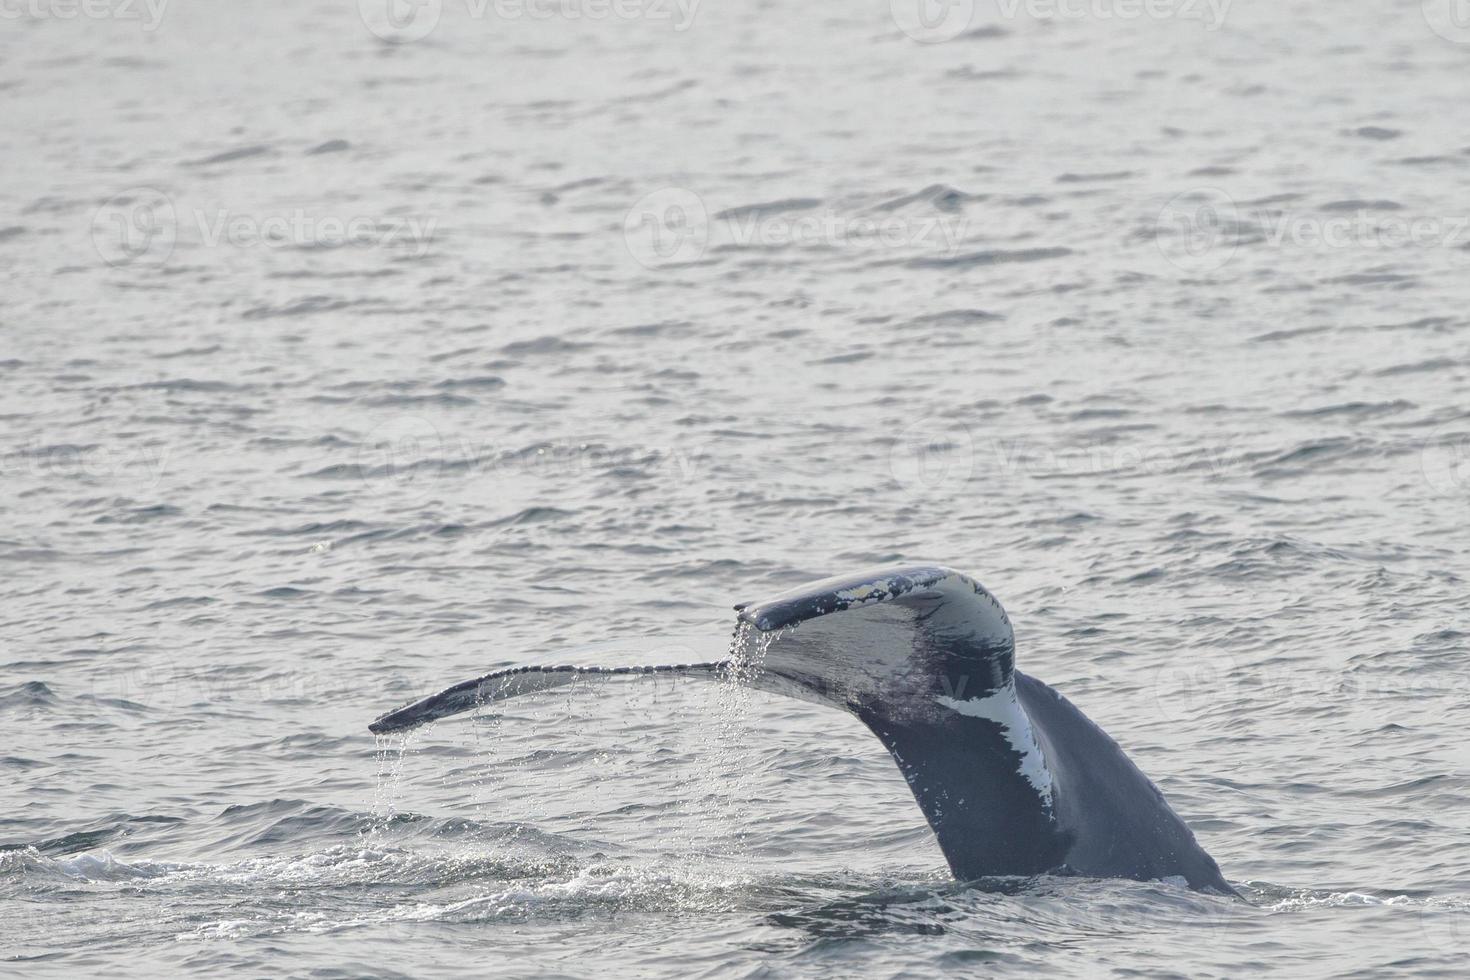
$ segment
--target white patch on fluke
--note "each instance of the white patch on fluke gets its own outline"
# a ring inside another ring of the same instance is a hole
[[[834,591],[833,596],[851,605],[862,606],[877,602],[896,599],[922,589],[935,589],[951,581],[955,576],[951,575],[942,577],[926,585],[922,585],[917,581],[907,583],[908,587],[900,591],[896,587],[892,578],[883,578],[847,589]],[[994,597],[988,597],[994,605]]]
[[[886,579],[845,590],[835,592],[836,597],[850,603],[865,604],[871,601],[892,597],[893,591],[890,581]]]
[[[1049,810],[1053,805],[1053,781],[1041,748],[1035,738],[1028,717],[1017,701],[1014,685],[1009,684],[987,697],[962,700],[943,695],[937,696],[935,700],[941,705],[961,714],[990,720],[1001,726],[1002,734],[1021,758],[1019,772],[1039,794]]]

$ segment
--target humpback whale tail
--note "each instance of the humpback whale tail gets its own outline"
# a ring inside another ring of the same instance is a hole
[[[726,660],[615,667],[561,665],[515,667],[486,674],[385,714],[368,727],[377,735],[399,731],[483,705],[593,676],[673,675],[715,680],[733,676],[760,690],[845,710],[859,718],[889,749],[957,878],[1052,873],[1143,879],[1183,877],[1192,888],[1234,894],[1217,867],[1156,788],[1109,737],[1055,690],[1015,669],[1013,630],[998,600],[971,578],[936,564],[882,569],[815,582],[759,602],[737,605],[739,631],[755,631],[764,651],[757,664],[739,662],[739,643]]]

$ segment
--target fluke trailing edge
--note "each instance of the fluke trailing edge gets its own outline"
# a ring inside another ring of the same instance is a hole
[[[740,622],[769,640],[763,659],[749,670],[727,661],[649,666],[592,667],[567,665],[513,668],[489,673],[388,713],[369,726],[375,734],[396,732],[495,701],[558,686],[588,675],[670,674],[706,679],[741,677],[754,688],[848,711],[858,717],[893,755],[957,878],[1054,873],[1139,879],[1181,877],[1194,889],[1234,894],[1212,859],[1150,781],[1108,736],[1057,691],[1014,668],[1014,635],[1007,616],[995,598],[974,580],[943,566],[921,565],[882,569],[818,581],[768,599],[736,606]]]

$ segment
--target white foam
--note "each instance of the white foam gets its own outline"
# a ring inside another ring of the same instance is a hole
[[[68,857],[54,858],[42,854],[34,848],[29,847],[0,854],[0,878],[12,873],[22,875],[30,874],[49,875],[85,882],[105,882],[157,877],[171,873],[183,866],[167,862],[141,861],[131,863],[120,861],[110,851],[85,852]]]
[[[690,912],[691,908],[715,913],[735,909],[737,893],[749,882],[739,877],[706,878],[636,866],[597,864],[579,869],[570,876],[504,884],[461,899],[443,902],[409,901],[356,914],[310,910],[253,919],[232,918],[203,923],[175,936],[178,941],[203,941],[292,932],[322,933],[368,925],[427,922],[515,920],[542,917],[556,919],[594,906],[610,910]]]

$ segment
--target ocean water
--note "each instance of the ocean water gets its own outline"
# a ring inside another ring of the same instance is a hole
[[[1458,127],[1470,89],[1470,24],[1448,0],[1327,5],[1290,0],[961,0],[952,5],[430,0],[421,4],[32,0],[6,6],[0,26],[0,570],[0,972],[7,975],[680,976],[1464,976],[1470,956],[1470,726],[1465,570],[1470,473],[1470,139]],[[852,567],[933,559],[976,575],[1008,607],[1021,666],[1077,702],[1158,784],[1245,899],[1198,895],[1171,884],[1048,878],[955,884],[892,761],[853,718],[734,689],[646,679],[565,689],[380,743],[365,726],[399,702],[513,662],[682,645],[718,656],[731,635],[730,605]]]

